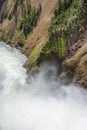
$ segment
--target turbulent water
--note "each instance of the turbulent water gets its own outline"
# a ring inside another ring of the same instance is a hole
[[[76,87],[72,85],[68,86],[62,86],[60,87],[59,83],[55,80],[56,78],[56,73],[57,71],[55,66],[49,63],[46,63],[42,65],[41,66],[39,70],[41,71],[33,77],[27,82],[26,82],[29,77],[26,73],[26,70],[22,67],[26,60],[26,57],[20,53],[20,52],[5,45],[5,43],[1,42],[0,43],[0,130],[87,130],[87,92],[84,90],[78,87]]]

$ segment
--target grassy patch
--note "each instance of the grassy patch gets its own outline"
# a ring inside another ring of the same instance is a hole
[[[20,42],[21,43],[25,43],[25,38],[23,34],[23,33],[18,30],[16,30],[12,39],[12,43],[16,43]]]
[[[53,17],[50,25],[49,28],[48,32],[49,30],[49,39],[45,46],[43,48],[40,56],[38,60],[41,61],[44,59],[46,59],[53,53],[55,53],[58,57],[62,58],[61,59],[65,57],[66,59],[67,51],[67,46],[68,48],[67,39],[68,39],[73,35],[75,31],[80,29],[85,20],[85,16],[87,15],[87,11],[86,6],[87,6],[87,2],[83,0],[59,0],[57,7],[54,13],[54,19]]]

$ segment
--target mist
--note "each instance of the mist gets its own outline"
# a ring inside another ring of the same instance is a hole
[[[26,60],[26,57],[17,50],[10,47],[3,43],[1,44],[0,45],[0,130],[87,130],[87,91],[79,87],[77,87],[72,84],[66,86],[64,85],[60,85],[59,81],[57,79],[57,69],[55,65],[49,62],[42,64],[39,69],[39,73],[29,79],[28,83],[27,80],[30,76],[26,74],[26,70],[23,66]]]

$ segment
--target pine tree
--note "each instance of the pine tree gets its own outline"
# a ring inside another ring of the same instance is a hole
[[[65,11],[67,7],[67,3],[66,0],[64,0],[64,9]]]
[[[59,4],[58,9],[60,14],[62,8],[62,4],[61,0],[59,0]]]

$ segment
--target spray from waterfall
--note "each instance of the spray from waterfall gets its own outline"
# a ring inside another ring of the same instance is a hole
[[[1,42],[0,43],[0,130],[87,130],[87,92],[83,89],[76,87],[72,84],[68,86],[60,86],[60,83],[56,80],[55,80],[57,75],[57,71],[56,67],[48,62],[49,63],[44,63],[39,69],[39,73],[30,79],[28,84],[25,79],[28,79],[28,75],[26,73],[26,69],[22,67],[26,60],[26,57],[17,50],[10,47]]]

